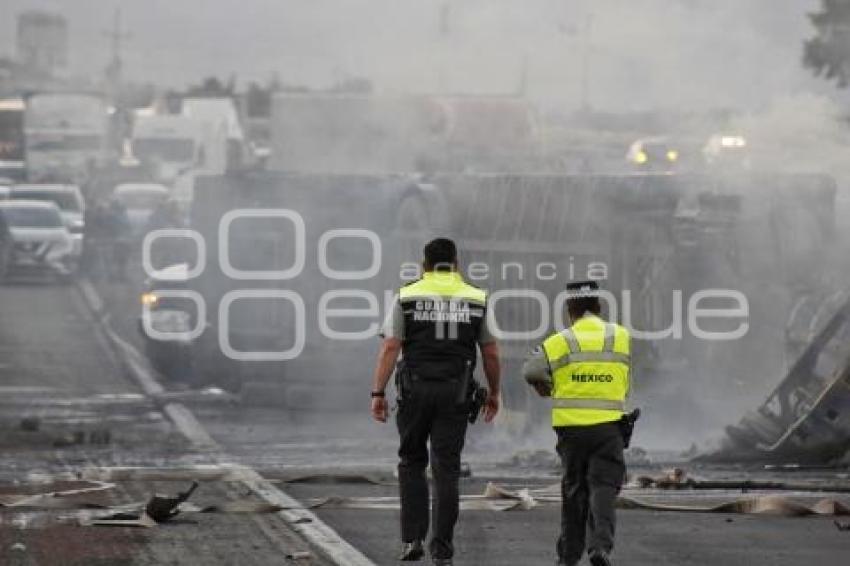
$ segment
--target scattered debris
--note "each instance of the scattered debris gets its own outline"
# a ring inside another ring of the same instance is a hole
[[[652,503],[629,497],[621,496],[618,500],[618,507],[628,509],[646,509],[658,511],[695,512],[706,513],[726,513],[799,517],[815,515],[838,516],[850,515],[850,507],[840,502],[830,499],[823,499],[811,507],[782,496],[771,495],[758,497],[741,499],[712,506],[695,506]]]
[[[677,490],[739,490],[744,493],[753,490],[791,491],[842,493],[850,493],[850,482],[790,482],[755,480],[744,479],[740,480],[701,480],[688,477],[686,471],[679,467],[664,471],[661,476],[637,476],[629,486],[645,489],[651,488]]]
[[[106,507],[97,503],[81,502],[72,498],[74,496],[113,489],[116,485],[105,482],[89,482],[89,486],[59,491],[22,495],[18,494],[6,495],[0,495],[0,508],[49,509],[101,509]]]
[[[651,487],[663,489],[667,489],[685,487],[689,487],[694,483],[693,480],[687,479],[687,474],[685,470],[681,468],[674,468],[664,471],[662,475],[657,477],[645,476],[639,476],[633,481],[639,488],[649,488]]]
[[[537,503],[530,493],[529,489],[522,489],[516,492],[508,490],[492,482],[488,482],[484,494],[484,499],[505,499],[512,500],[517,502],[517,506],[523,510],[530,510],[537,506]]]
[[[842,532],[850,532],[850,522],[845,523],[837,520],[835,520],[834,523],[837,529]]]
[[[157,522],[149,516],[143,511],[140,513],[118,513],[102,517],[89,520],[81,520],[80,525],[103,526],[134,527],[151,528],[156,526]]]
[[[31,432],[36,432],[40,430],[41,424],[41,420],[37,417],[23,417],[20,422],[20,429],[24,431]]]
[[[308,560],[312,559],[312,553],[305,551],[301,551],[288,554],[284,557],[288,560],[298,561],[299,560]]]
[[[105,445],[111,443],[111,431],[108,429],[96,429],[91,431],[77,430],[67,434],[57,437],[53,442],[53,446],[57,448],[63,448],[82,445],[87,443],[93,445]]]
[[[145,513],[151,518],[159,523],[168,521],[176,516],[180,513],[179,507],[183,502],[187,501],[192,494],[198,487],[198,482],[193,480],[192,483],[188,489],[173,496],[168,496],[156,494],[149,500],[145,507]]]

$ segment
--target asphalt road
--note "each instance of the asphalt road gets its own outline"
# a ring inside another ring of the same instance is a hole
[[[326,498],[395,497],[397,489],[392,476],[395,463],[396,436],[393,425],[377,425],[370,420],[366,402],[346,413],[321,414],[236,403],[198,404],[191,407],[210,434],[230,452],[259,470],[267,477],[282,481],[305,475],[312,476],[308,483],[287,483],[285,491],[305,502]],[[617,563],[635,565],[670,565],[778,566],[815,563],[840,563],[850,550],[850,534],[838,531],[831,518],[798,518],[622,510],[618,536]],[[484,566],[553,564],[559,517],[557,505],[548,504],[529,511],[463,511],[457,533],[457,565]],[[514,437],[492,427],[477,425],[470,432],[465,456],[474,477],[463,481],[463,494],[481,495],[485,478],[510,477],[514,487],[547,485],[557,481],[555,464],[551,455],[552,431],[542,430],[530,437]],[[319,516],[378,565],[392,565],[398,548],[398,510],[348,509],[329,507],[317,510]],[[135,332],[136,305],[131,303],[134,292],[125,288],[104,288],[116,327]],[[737,469],[694,471],[720,477],[756,477],[765,473]],[[711,493],[716,501],[727,501],[742,497],[742,493]],[[362,482],[359,476],[380,477],[387,485],[374,485]],[[632,473],[660,473],[663,466],[658,464]],[[800,474],[772,474],[771,479],[794,480]],[[829,480],[833,472],[824,472],[807,478]],[[682,501],[671,494],[669,502]],[[698,494],[693,504],[706,495]]]
[[[842,564],[850,551],[850,533],[838,531],[831,518],[790,518],[723,514],[664,512],[637,510],[620,510],[615,563],[633,566],[667,565],[712,566],[789,566],[803,564]],[[462,511],[456,535],[457,566],[479,566],[552,565],[555,555],[554,544],[558,534],[559,512],[557,505],[546,505],[527,511]],[[381,566],[395,565],[394,556],[398,549],[398,528],[399,514],[397,510],[328,509],[319,511],[319,516]],[[286,487],[290,493],[304,500],[327,497],[353,497],[396,495],[393,487],[328,484],[296,484]],[[462,490],[466,494],[482,494],[485,485],[479,480],[465,480]],[[531,486],[541,482],[529,480]],[[741,495],[728,494],[732,499]]]
[[[7,507],[8,498],[93,487],[93,483],[79,479],[79,473],[102,473],[136,467],[164,470],[157,480],[128,475],[90,493],[67,497],[82,505],[122,505],[145,501],[154,493],[173,494],[185,488],[191,475],[169,477],[173,469],[214,464],[215,455],[192,447],[154,401],[143,394],[108,346],[96,322],[73,286],[55,286],[32,281],[0,285],[0,564],[35,566],[213,565],[328,564],[313,553],[303,560],[290,560],[286,556],[311,549],[277,514],[195,514],[179,521],[151,528],[81,526],[79,522],[85,512],[78,509],[21,508]],[[204,480],[192,500],[201,506],[242,499],[259,501],[240,481]]]

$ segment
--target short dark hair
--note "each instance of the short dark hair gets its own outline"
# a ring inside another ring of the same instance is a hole
[[[601,303],[598,297],[584,297],[586,298],[572,299],[568,299],[567,304],[568,311],[571,319],[575,319],[579,318],[588,312],[597,315],[601,314]]]
[[[441,237],[432,240],[426,244],[423,250],[424,264],[425,271],[450,271],[457,263],[457,248],[454,242],[450,239]]]
[[[566,285],[568,295],[567,306],[569,314],[572,319],[576,319],[588,312],[598,315],[601,313],[601,302],[599,299],[599,284],[595,281],[580,281],[578,282],[571,282]]]

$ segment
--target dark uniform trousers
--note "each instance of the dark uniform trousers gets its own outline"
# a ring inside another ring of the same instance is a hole
[[[561,535],[556,546],[560,562],[570,565],[579,563],[586,547],[589,552],[597,550],[609,553],[613,548],[615,529],[615,503],[625,477],[624,450],[623,440],[618,423],[604,423],[599,425],[555,427],[558,440],[557,450],[562,462],[562,514]]]
[[[425,540],[429,529],[429,509],[430,497],[426,471],[429,461],[428,442],[430,438],[430,460],[436,494],[433,505],[433,535],[430,545],[431,556],[435,558],[451,558],[453,554],[453,532],[459,515],[459,483],[461,464],[461,452],[464,445],[469,407],[468,403],[459,391],[460,381],[419,381],[413,382],[400,403],[397,419],[400,441],[398,469],[401,501],[401,529],[403,542]]]

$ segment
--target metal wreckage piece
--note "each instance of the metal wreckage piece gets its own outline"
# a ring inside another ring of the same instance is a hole
[[[825,323],[782,381],[759,408],[743,417],[738,424],[726,428],[726,438],[719,451],[698,456],[696,460],[711,462],[752,461],[793,462],[799,464],[821,464],[835,462],[846,456],[850,450],[850,300],[846,300]]]

